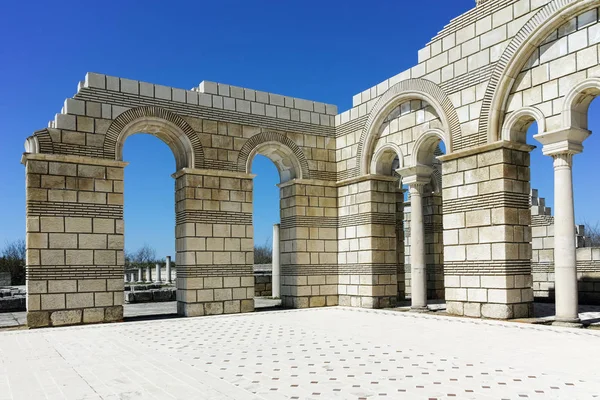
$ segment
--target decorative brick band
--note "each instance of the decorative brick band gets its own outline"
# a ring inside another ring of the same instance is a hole
[[[106,158],[116,159],[115,151],[117,143],[122,132],[129,124],[136,120],[151,117],[165,120],[170,122],[182,130],[190,141],[195,155],[195,162],[194,167],[199,169],[203,168],[204,162],[204,153],[199,136],[189,124],[179,116],[172,112],[160,107],[152,106],[142,106],[144,107],[132,108],[119,115],[111,124],[107,131],[104,143],[104,154]]]
[[[54,153],[53,144],[50,134],[48,129],[43,129],[38,131],[34,132],[34,136],[37,138],[39,145],[39,153]]]
[[[92,157],[105,158],[105,152],[103,148],[99,147],[94,147],[87,145],[81,145],[58,142],[54,144],[54,149],[52,153],[75,155],[87,157]]]
[[[554,266],[553,262],[532,262],[532,272],[535,273],[554,273]]]
[[[453,262],[445,261],[444,266],[444,275],[476,275],[487,276],[520,275],[527,275],[531,273],[531,260],[502,260],[500,261],[469,261]]]
[[[285,217],[281,218],[281,228],[284,229],[295,228],[295,227],[336,228],[338,227],[338,220],[336,217],[308,216],[304,216],[298,215],[296,216]]]
[[[397,264],[333,264],[311,265],[305,265],[294,264],[290,265],[281,265],[282,276],[303,276],[326,275],[393,275],[397,274]]]
[[[448,214],[476,210],[491,209],[505,207],[524,209],[529,209],[529,195],[525,194],[508,192],[497,192],[461,198],[444,200],[443,205],[444,214]]]
[[[59,202],[43,201],[27,201],[27,216],[44,216],[67,217],[82,217],[105,218],[123,219],[123,207],[120,205],[112,205],[85,203]]]
[[[598,273],[600,269],[600,261],[598,260],[578,260],[577,263],[577,272],[580,273],[589,272]]]
[[[336,127],[336,138],[349,134],[351,134],[357,131],[362,131],[368,120],[368,115],[366,115],[357,118],[342,124]]]
[[[255,149],[263,143],[272,142],[276,142],[281,144],[287,148],[296,158],[300,166],[302,175],[301,179],[310,179],[308,163],[305,155],[301,148],[292,140],[283,134],[278,132],[269,131],[267,132],[262,132],[251,137],[243,146],[239,153],[237,163],[237,170],[240,172],[251,172],[246,170],[250,156]]]
[[[337,180],[337,172],[333,171],[324,171],[312,170],[310,171],[311,179],[323,180],[326,181],[331,181],[336,182]]]
[[[190,210],[186,211],[181,211],[176,213],[176,224],[193,223],[227,224],[252,225],[252,213],[221,211],[199,210]]]
[[[488,80],[494,69],[496,63],[493,63],[461,75],[440,84],[440,86],[444,92],[451,94],[459,91],[467,87],[474,86],[479,84]],[[454,143],[455,150],[462,148],[457,145],[460,141]]]
[[[531,223],[531,227],[536,227],[553,225],[554,223],[554,218],[553,216],[545,215],[532,215]]]
[[[371,212],[369,213],[363,213],[354,215],[342,216],[338,216],[338,227],[342,228],[355,226],[362,225],[377,224],[382,225],[396,225],[396,217],[395,213],[379,213]]]
[[[204,167],[207,169],[219,170],[236,171],[238,170],[237,162],[220,160],[205,159],[204,163]]]
[[[47,267],[28,266],[26,272],[27,276],[27,280],[67,280],[100,279],[123,279],[124,267],[122,266],[45,266]]]
[[[212,264],[210,265],[182,265],[177,267],[177,278],[184,278],[211,277],[232,276],[249,277],[253,276],[253,265],[249,264],[243,265],[234,265],[220,264],[218,265]]]

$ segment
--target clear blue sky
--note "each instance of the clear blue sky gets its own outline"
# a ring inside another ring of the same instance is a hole
[[[0,14],[0,191],[0,243],[24,237],[24,168],[19,163],[24,141],[33,131],[44,127],[60,109],[65,99],[75,94],[77,83],[90,71],[189,89],[204,79],[336,104],[340,111],[349,109],[353,95],[414,65],[418,50],[452,19],[475,5],[473,0],[384,1],[380,2],[291,0],[287,1],[117,1],[85,2],[69,0],[54,2],[38,1],[5,3]],[[147,135],[137,135],[127,140],[123,157],[132,164],[126,169],[126,248],[133,250],[145,242],[155,247],[159,255],[173,254],[174,209],[173,200],[173,157],[166,145]],[[255,218],[256,243],[263,244],[271,235],[271,224],[278,222],[278,179],[275,167],[266,159],[257,159],[253,172],[257,174]],[[576,156],[575,177],[577,219],[598,220],[597,204],[600,188],[590,178],[600,165],[592,152],[599,149],[598,137],[587,140],[587,154]],[[533,156],[533,186],[552,202],[552,161],[539,155],[539,150]],[[153,171],[151,181],[139,173],[145,168]],[[599,119],[592,117],[592,130]]]

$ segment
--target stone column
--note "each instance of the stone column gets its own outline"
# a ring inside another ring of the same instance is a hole
[[[280,298],[280,289],[281,285],[280,280],[280,224],[274,224],[273,229],[272,259],[272,297],[276,298]]]
[[[590,135],[589,131],[577,128],[570,128],[537,135],[533,137],[543,144],[543,151],[544,155],[552,156],[554,160],[554,192],[555,200],[554,248],[555,288],[556,316],[556,324],[579,324],[578,309],[578,290],[576,256],[576,230],[575,226],[572,175],[572,157],[583,150],[582,142]]]
[[[148,283],[152,283],[151,268],[152,267],[148,266],[146,268],[146,282]]]
[[[143,283],[143,271],[141,267],[139,268],[138,269],[138,283]]]
[[[171,261],[171,256],[167,256],[166,259],[166,282],[168,283],[172,283]]]
[[[155,277],[155,282],[160,284],[162,283],[161,274],[161,265],[158,263],[157,262],[155,266],[156,270]]]
[[[411,221],[410,226],[411,234],[410,238],[411,256],[411,308],[416,311],[423,311],[427,310],[427,277],[425,247],[425,234],[423,214],[423,196],[425,186],[430,183],[431,178],[432,168],[428,166],[422,166],[418,166],[400,169],[396,171],[402,176],[402,183],[409,186],[410,199],[411,205]]]
[[[129,275],[130,274],[126,273],[124,275],[124,282],[127,283],[129,282]]]

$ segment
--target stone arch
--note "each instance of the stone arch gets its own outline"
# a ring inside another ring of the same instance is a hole
[[[398,158],[399,162],[398,168],[404,168],[404,157],[402,151],[398,145],[394,143],[387,143],[378,148],[372,158],[370,170],[370,173],[376,175],[389,175],[388,171],[394,171],[393,164],[396,157]]]
[[[441,140],[445,144],[446,139],[443,131],[439,129],[430,129],[420,136],[414,143],[411,166],[424,165],[430,165],[435,159],[435,152],[438,144]]]
[[[371,154],[378,132],[378,128],[391,110],[403,101],[412,100],[423,100],[435,109],[447,133],[445,141],[449,153],[452,151],[452,142],[461,137],[461,130],[459,118],[451,101],[439,86],[432,82],[424,79],[409,79],[396,84],[386,91],[379,99],[371,111],[363,131],[358,145],[357,162],[358,175],[363,175],[368,173],[371,160]]]
[[[600,93],[600,78],[594,76],[583,81],[573,87],[564,98],[562,115],[563,115],[563,128],[575,128],[588,129],[588,111],[591,103]]]
[[[204,153],[199,137],[192,127],[178,115],[159,107],[147,106],[131,109],[119,115],[111,124],[107,132],[104,144],[104,154],[106,158],[112,158],[116,160],[122,160],[122,151],[125,140],[130,135],[141,132],[151,134],[163,140],[172,150],[176,161],[177,169],[188,168],[203,168],[204,160]]]
[[[237,163],[239,172],[251,173],[252,162],[256,154],[260,154],[265,156],[275,163],[279,172],[282,183],[293,179],[309,179],[310,175],[308,166],[308,162],[302,150],[295,142],[286,136],[280,133],[271,131],[257,134],[251,137],[244,145],[240,151]]]
[[[525,107],[510,114],[503,124],[501,140],[523,143],[526,143],[527,130],[533,122],[537,122],[538,128],[538,134],[546,131],[545,115],[536,107]]]
[[[564,23],[568,18],[598,6],[597,0],[553,0],[544,6],[521,28],[508,45],[498,61],[490,78],[482,104],[479,125],[479,144],[491,143],[501,139],[500,129],[508,98],[515,79],[525,63],[531,55],[552,30]]]

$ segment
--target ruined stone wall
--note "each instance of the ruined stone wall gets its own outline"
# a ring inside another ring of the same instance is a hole
[[[545,199],[538,196],[538,191],[534,189],[531,196],[532,210],[532,270],[534,295],[537,300],[546,301],[554,301],[554,296],[554,218],[551,213],[551,209],[545,206]],[[578,295],[581,304],[600,304],[600,248],[584,247],[584,241],[581,235],[573,240],[577,240],[578,246],[576,253],[577,263]]]

